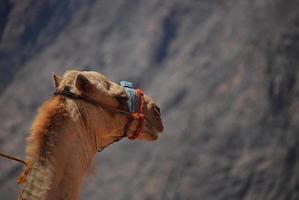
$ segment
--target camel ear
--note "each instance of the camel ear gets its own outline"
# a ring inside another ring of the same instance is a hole
[[[58,88],[62,80],[62,77],[61,77],[57,75],[53,72],[52,75],[54,82],[55,89],[56,88]]]
[[[75,85],[77,89],[81,92],[85,93],[90,92],[92,88],[92,84],[90,82],[84,75],[80,74],[78,74],[75,81]]]

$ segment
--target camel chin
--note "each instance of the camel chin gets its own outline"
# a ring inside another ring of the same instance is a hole
[[[159,136],[158,135],[157,133],[149,132],[146,131],[142,132],[138,138],[140,140],[145,141],[149,141],[149,142],[157,140]]]
[[[143,130],[138,138],[139,139],[145,141],[154,141],[158,139],[159,137],[159,132],[161,132],[161,130],[156,130],[158,129],[150,124],[151,123],[145,122],[145,126],[144,126]]]

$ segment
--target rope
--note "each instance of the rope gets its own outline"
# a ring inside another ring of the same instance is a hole
[[[139,122],[135,131],[133,135],[129,137],[129,136],[127,137],[131,140],[137,139],[141,132],[144,125],[144,121],[145,117],[144,112],[144,94],[142,90],[140,89],[136,89],[136,95],[139,96],[140,100],[139,111],[138,113],[131,113],[127,124],[129,124],[128,125],[125,130],[127,131],[133,119],[138,120],[139,120]]]
[[[0,156],[1,156],[8,159],[13,160],[17,162],[21,163],[27,166],[27,162],[22,159],[12,156],[6,155],[8,154],[2,153],[0,151]]]

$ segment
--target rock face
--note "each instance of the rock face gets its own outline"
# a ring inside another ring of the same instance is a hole
[[[165,131],[157,142],[150,143],[123,141],[110,147],[98,155],[95,163],[97,174],[87,177],[81,193],[81,199],[109,199],[114,200],[148,199],[167,200],[180,199],[231,200],[235,199],[292,200],[299,199],[299,45],[299,4],[297,0],[210,1],[206,0],[166,1],[115,0],[87,1],[70,0],[66,1],[54,0],[43,1],[25,0],[2,0],[0,4],[0,62],[1,94],[0,98],[1,114],[0,140],[1,150],[24,157],[25,140],[30,124],[38,106],[52,94],[51,72],[61,73],[68,69],[96,70],[115,81],[130,80],[149,94],[160,104],[165,125]],[[0,187],[1,199],[16,199],[20,189],[15,182],[22,166],[0,159]]]

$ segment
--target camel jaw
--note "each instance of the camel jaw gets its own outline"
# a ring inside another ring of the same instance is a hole
[[[141,138],[139,139],[149,141],[154,141],[158,139],[159,137],[159,133],[160,133],[163,131],[157,127],[153,126],[150,122],[146,120],[144,126],[141,136]]]

